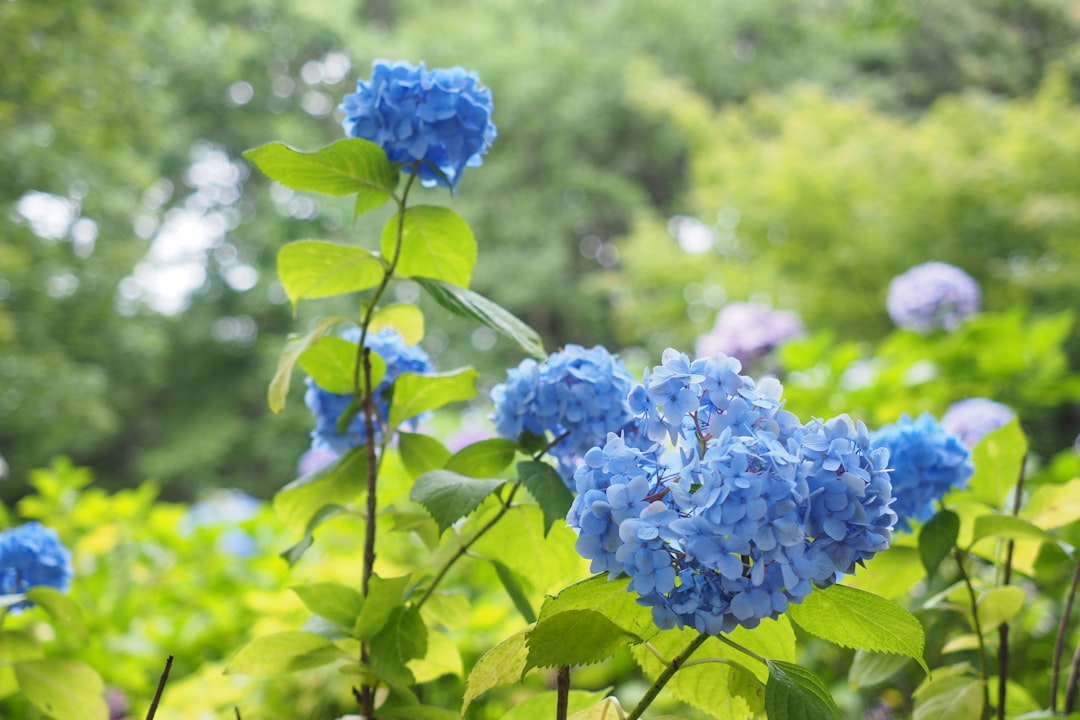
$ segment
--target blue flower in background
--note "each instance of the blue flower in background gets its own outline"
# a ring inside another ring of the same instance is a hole
[[[805,327],[796,312],[775,310],[763,304],[747,302],[735,302],[727,305],[719,312],[712,330],[699,338],[696,349],[698,357],[720,353],[737,359],[745,366],[765,355],[785,341],[805,334]]]
[[[423,62],[415,67],[408,63],[376,60],[373,65],[371,81],[358,80],[357,92],[345,96],[340,108],[344,113],[343,127],[348,136],[367,139],[382,147],[392,162],[409,164],[403,170],[410,172],[413,161],[421,162],[418,173],[424,186],[448,185],[453,191],[465,167],[482,165],[481,155],[487,151],[497,134],[491,119],[492,101],[490,89],[480,86],[478,74],[459,67],[427,71]]]
[[[965,318],[979,311],[981,302],[980,288],[972,277],[957,267],[942,262],[929,262],[914,267],[890,281],[887,300],[888,313],[898,327],[924,334],[943,329],[949,331],[955,331]]]
[[[343,434],[338,432],[338,418],[346,411],[353,399],[352,395],[332,393],[320,388],[310,377],[306,379],[307,387],[305,402],[316,418],[316,426],[312,433],[312,450],[329,451],[340,455],[348,452],[351,448],[366,444],[366,434],[363,415],[359,413],[353,418]],[[418,346],[407,346],[397,331],[387,328],[367,337],[366,346],[381,356],[386,366],[385,376],[375,390],[377,414],[376,423],[377,442],[381,434],[380,425],[387,421],[389,410],[389,399],[386,395],[396,379],[405,373],[418,373],[433,372],[435,368],[426,352]],[[360,331],[354,328],[343,334],[344,338],[353,342],[359,342]]]
[[[526,432],[543,437],[550,433],[550,439],[557,440],[549,453],[558,460],[564,480],[572,487],[571,478],[586,451],[602,442],[608,433],[620,431],[632,418],[627,398],[635,380],[620,359],[601,346],[586,349],[577,345],[569,345],[540,364],[529,358],[508,371],[507,381],[496,385],[490,393],[495,409],[492,418],[499,435],[516,441]]]
[[[955,403],[948,408],[942,418],[942,426],[949,432],[959,436],[964,444],[970,449],[974,448],[984,436],[1010,422],[1016,414],[1011,407],[986,398],[969,398]]]
[[[894,499],[893,509],[898,516],[897,528],[906,531],[911,531],[910,520],[925,521],[931,518],[935,511],[935,503],[954,487],[963,489],[974,472],[969,451],[958,436],[948,432],[930,413],[924,413],[914,420],[905,413],[897,423],[884,426],[872,435],[872,447],[887,449]]]
[[[621,434],[609,434],[604,444],[588,449],[574,476],[577,493],[566,520],[577,533],[576,550],[592,563],[592,571],[628,575],[641,603],[653,608],[654,621],[662,628],[688,625],[712,634],[756,626],[763,618],[776,617],[816,587],[828,586],[889,545],[895,522],[886,450],[873,450],[866,427],[845,416],[804,425],[783,408],[782,387],[774,378],[757,382],[739,374],[739,362],[720,353],[693,361],[671,349],[630,395],[635,418]]]
[[[70,553],[61,543],[55,530],[46,527],[35,520],[17,527],[0,532],[0,595],[21,594],[34,587],[43,586],[51,587],[64,592],[68,590],[74,573]],[[23,601],[10,606],[13,612],[32,606],[33,602]]]

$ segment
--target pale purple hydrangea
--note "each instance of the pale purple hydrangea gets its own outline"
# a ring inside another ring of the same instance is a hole
[[[410,63],[376,60],[373,65],[371,81],[359,80],[356,93],[346,95],[340,107],[344,114],[343,127],[348,136],[370,140],[384,149],[392,162],[406,164],[403,170],[411,172],[413,162],[419,162],[418,176],[425,187],[445,185],[454,190],[465,167],[482,165],[482,157],[496,137],[496,129],[491,120],[492,102],[490,89],[480,85],[478,74],[459,67],[427,71],[423,62],[414,67]]]
[[[558,460],[562,477],[570,486],[573,472],[585,451],[602,441],[607,433],[620,430],[631,418],[627,396],[635,380],[620,359],[601,346],[588,349],[572,344],[552,354],[542,364],[528,358],[509,371],[507,380],[491,389],[491,397],[495,407],[492,419],[500,436],[517,441],[526,433],[554,442],[549,453]]]
[[[761,303],[737,302],[726,305],[718,314],[712,330],[698,339],[696,353],[699,358],[718,352],[737,359],[745,366],[765,355],[786,341],[804,335],[806,331],[801,319],[795,312],[775,310]]]
[[[315,416],[316,426],[312,433],[312,450],[327,451],[340,455],[367,442],[363,413],[356,413],[343,433],[338,433],[338,420],[349,407],[353,400],[353,395],[332,393],[320,388],[310,377],[306,379],[307,389],[304,401]],[[435,368],[426,352],[418,346],[408,346],[397,332],[389,327],[367,337],[365,345],[384,359],[386,370],[384,376],[374,392],[376,400],[376,441],[381,437],[380,425],[386,422],[389,412],[389,392],[394,382],[404,373],[418,373],[433,372]],[[360,331],[354,328],[343,334],[344,338],[353,342],[359,342]]]
[[[955,403],[947,409],[941,421],[945,430],[960,437],[966,447],[973,449],[984,436],[1010,422],[1017,414],[1008,406],[986,398],[969,398]]]
[[[941,262],[928,262],[912,268],[891,280],[887,300],[888,313],[898,327],[925,334],[940,330],[955,331],[965,318],[979,311],[981,303],[981,294],[979,286],[971,276],[957,267]]]
[[[828,586],[889,545],[896,518],[892,510],[886,451],[872,451],[865,426],[845,416],[804,425],[783,408],[782,387],[774,378],[757,383],[740,373],[739,361],[717,354],[691,362],[687,356],[668,349],[659,365],[631,392],[631,407],[637,415],[635,432],[608,435],[606,442],[587,451],[575,477],[577,494],[566,520],[577,533],[576,550],[592,563],[592,571],[631,577],[629,589],[639,594],[661,628],[689,625],[710,635],[756,625],[764,618],[775,618],[817,586]]]
[[[924,413],[914,420],[905,413],[898,422],[884,426],[872,434],[872,447],[887,450],[895,503],[892,508],[898,516],[897,529],[911,531],[910,521],[927,521],[933,516],[937,502],[953,488],[963,489],[974,472],[969,450],[958,436],[949,432],[930,413]]]
[[[62,544],[55,530],[36,521],[32,521],[0,532],[0,595],[22,594],[35,587],[44,586],[65,592],[69,589],[74,573],[70,551]],[[10,606],[9,610],[16,613],[35,604],[24,600]]]

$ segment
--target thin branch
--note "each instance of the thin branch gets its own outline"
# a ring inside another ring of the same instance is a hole
[[[997,714],[998,720],[1005,720],[1005,712],[1007,696],[1007,682],[1009,658],[1009,627],[1007,622],[1003,622],[998,629],[999,642],[998,665],[998,685]],[[1021,460],[1020,471],[1013,497],[1012,515],[1017,517],[1021,503],[1024,481],[1024,467],[1026,456]],[[1007,543],[1002,582],[1002,587],[1010,584],[1015,541],[1010,538]]]
[[[638,720],[664,687],[685,662],[710,636],[704,633],[699,633],[680,654],[673,658],[669,664],[626,718],[626,720]]]
[[[570,670],[569,666],[562,666],[558,668],[557,681],[557,705],[556,720],[566,720],[568,715],[568,706],[570,687]]]
[[[158,706],[165,688],[174,658],[174,655],[168,655],[163,671],[160,677],[159,682],[147,715],[145,720],[153,720],[156,714]]]
[[[766,665],[768,664],[767,659],[762,656],[735,642],[723,635],[718,635],[717,638],[721,642]]]
[[[968,591],[973,623],[978,645],[980,669],[982,684],[984,715],[990,706],[989,700],[988,677],[988,665],[987,654],[980,621],[977,610],[977,597],[970,578],[963,565],[964,553],[959,548],[955,548],[955,557],[961,576]]]
[[[1080,583],[1080,559],[1078,559],[1073,574],[1069,590],[1065,599],[1065,605],[1059,625],[1053,655],[1053,667],[1051,679],[1049,709],[1055,713],[1057,709],[1057,697],[1060,678],[1061,661],[1068,624],[1078,587]]]

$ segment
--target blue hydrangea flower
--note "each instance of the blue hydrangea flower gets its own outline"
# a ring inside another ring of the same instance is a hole
[[[735,302],[727,305],[719,312],[712,330],[698,339],[696,351],[698,357],[720,353],[738,359],[744,367],[764,356],[785,341],[805,334],[805,327],[796,312],[775,310],[761,303],[745,302]]]
[[[979,311],[981,303],[981,294],[979,286],[971,276],[957,267],[941,262],[929,262],[914,267],[890,281],[887,300],[888,313],[898,327],[926,334],[941,329],[955,331],[965,318]]]
[[[756,382],[740,373],[739,361],[718,353],[692,362],[686,356],[671,349],[630,395],[635,418],[621,434],[610,433],[604,443],[588,450],[574,477],[577,494],[566,520],[577,533],[576,549],[592,563],[592,571],[630,576],[629,590],[638,593],[660,628],[689,625],[711,634],[757,625],[763,618],[776,617],[816,587],[827,586],[888,546],[895,521],[885,450],[873,450],[866,427],[845,416],[804,425],[783,408],[782,387],[774,378]]]
[[[914,420],[905,413],[897,423],[884,426],[873,434],[872,447],[887,449],[894,497],[893,509],[898,516],[897,528],[906,531],[911,531],[910,520],[925,521],[931,518],[935,511],[935,503],[954,487],[963,489],[974,470],[969,451],[958,436],[948,432],[930,413],[924,413]]]
[[[74,573],[69,550],[62,545],[55,530],[35,521],[31,521],[20,526],[0,532],[0,595],[22,594],[34,587],[47,586],[65,592],[69,589]],[[34,604],[28,601],[22,601],[11,606],[11,610],[17,612]]]
[[[341,455],[353,448],[366,444],[366,432],[362,412],[355,415],[343,434],[338,432],[338,420],[353,401],[353,395],[332,393],[320,388],[309,376],[306,380],[307,388],[304,401],[315,416],[316,426],[312,433],[312,449],[329,451]],[[376,422],[376,442],[381,438],[381,425],[385,424],[389,413],[389,390],[398,377],[405,373],[418,373],[433,372],[435,368],[426,352],[418,346],[407,346],[399,334],[391,328],[386,328],[368,336],[365,344],[385,361],[386,371],[382,380],[375,390],[377,417]],[[353,342],[359,342],[360,331],[354,328],[343,334],[344,338]]]
[[[564,480],[570,485],[574,470],[587,450],[603,441],[608,433],[619,431],[631,418],[627,397],[635,380],[620,359],[601,346],[588,349],[572,344],[552,354],[542,364],[528,358],[508,372],[507,380],[491,389],[491,397],[495,407],[492,419],[500,436],[516,440],[525,432],[556,441],[549,453],[558,460]]]
[[[454,189],[465,167],[482,165],[482,157],[496,137],[496,126],[491,122],[492,102],[490,89],[481,86],[478,75],[458,67],[427,71],[423,62],[414,67],[410,63],[375,60],[370,81],[358,80],[357,92],[345,96],[340,108],[344,113],[343,127],[347,136],[367,139],[382,147],[392,162],[408,164],[402,169],[411,173],[413,162],[420,162],[418,174],[423,186],[445,185]]]
[[[984,436],[1010,422],[1017,414],[1008,406],[983,397],[958,401],[949,407],[942,418],[942,425],[947,431],[960,437],[965,446],[973,449]]]

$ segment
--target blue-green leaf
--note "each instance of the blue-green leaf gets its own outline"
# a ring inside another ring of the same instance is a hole
[[[960,518],[950,510],[943,510],[938,513],[919,530],[918,548],[921,562],[926,570],[927,576],[932,578],[943,559],[948,556],[956,545],[960,527]]]
[[[475,368],[469,367],[443,373],[404,373],[395,380],[394,387],[394,395],[390,410],[388,423],[391,428],[397,428],[405,421],[427,411],[436,409],[452,402],[468,400],[476,395],[475,383],[477,375]]]
[[[274,496],[273,505],[276,512],[286,526],[293,528],[308,528],[312,519],[328,505],[347,505],[355,500],[367,490],[367,468],[366,447],[358,446],[323,468],[294,480],[283,488]]]
[[[573,502],[573,497],[563,480],[553,466],[539,461],[524,461],[518,463],[517,468],[520,479],[542,509],[544,517],[544,531],[545,537],[556,520],[564,520]]]
[[[769,679],[766,685],[765,700],[765,709],[770,720],[839,720],[839,710],[824,683],[812,672],[798,665],[781,661],[768,660]]]
[[[457,520],[468,515],[508,480],[500,478],[488,479],[472,478],[446,470],[434,470],[421,475],[415,482],[410,492],[410,498],[424,506],[438,525],[441,534]]]
[[[517,447],[514,442],[503,438],[491,438],[474,443],[463,448],[449,458],[444,468],[471,477],[493,477],[504,471],[513,460]]]
[[[392,611],[381,630],[370,640],[371,654],[370,664],[377,677],[391,684],[405,686],[414,685],[415,679],[407,664],[410,660],[423,657],[426,653],[428,631],[417,609],[398,606]]]
[[[539,359],[546,359],[547,355],[539,335],[535,330],[498,304],[479,294],[453,284],[424,278],[416,278],[416,282],[440,305],[455,315],[476,321],[500,333],[516,343],[529,354]]]
[[[451,456],[450,451],[446,449],[441,442],[430,436],[416,433],[398,432],[398,450],[403,464],[411,476],[415,478],[431,470],[442,468]]]
[[[332,326],[344,322],[349,322],[348,318],[333,316],[320,318],[314,328],[304,335],[290,339],[281,353],[276,371],[268,389],[268,404],[272,412],[279,413],[284,409],[288,392],[291,382],[291,376],[300,356],[309,348],[319,341]]]

